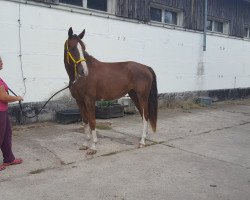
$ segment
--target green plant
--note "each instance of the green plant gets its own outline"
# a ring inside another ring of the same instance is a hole
[[[114,100],[99,100],[101,101],[97,101],[96,104],[97,107],[109,107],[115,105],[113,104],[117,102]]]

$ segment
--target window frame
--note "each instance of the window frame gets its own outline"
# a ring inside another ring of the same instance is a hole
[[[59,4],[59,0],[27,0],[29,1],[33,1],[38,3],[51,4]]]
[[[163,14],[163,19],[164,19],[163,23],[177,25],[178,23],[178,13],[176,12],[171,11],[164,9],[163,12],[164,16]],[[171,22],[166,22],[166,14],[171,14]]]
[[[213,18],[209,18],[208,17],[207,22],[209,21],[212,22],[212,27],[211,25],[212,30],[208,29],[207,23],[206,26],[206,30],[210,32],[221,34],[224,34],[229,35],[229,28],[230,24],[229,21],[218,19]],[[214,29],[216,29],[215,25],[216,23],[221,24],[222,24],[222,32],[217,30]]]
[[[171,7],[165,6],[154,4],[150,4],[150,13],[149,11],[150,18],[150,22],[160,23],[172,26],[178,26],[183,27],[183,12],[182,10]],[[161,21],[156,21],[151,19],[151,8],[156,9],[157,9],[161,10]],[[176,15],[176,25],[175,23],[171,23],[165,22],[165,14],[166,12],[175,13]]]
[[[108,12],[108,2],[110,1],[106,0],[102,0],[102,1],[106,1],[106,10],[102,10],[93,8],[89,8],[88,5],[89,2],[92,2],[88,0],[86,2],[86,8],[88,9],[101,11],[106,12]],[[99,0],[98,0],[99,2],[101,1]]]
[[[77,5],[69,3],[61,2],[61,0],[59,0],[59,3],[62,4],[72,6],[78,7],[82,8],[83,6],[83,1],[81,0],[78,1],[81,2],[81,6],[79,5]]]
[[[162,16],[163,12],[162,14],[162,9],[154,7],[150,7],[150,21],[157,22],[162,22],[162,18],[164,18]],[[151,19],[151,10],[153,9],[161,11],[160,12],[160,21],[154,20]]]
[[[244,38],[250,39],[250,26],[244,26]],[[245,29],[247,29],[247,36],[245,36]]]
[[[116,0],[106,0],[107,4],[107,10],[101,10],[92,8],[88,8],[87,3],[88,5],[88,0],[80,0],[82,4],[82,6],[75,5],[73,4],[60,2],[60,0],[58,0],[60,4],[68,5],[73,6],[80,8],[82,8],[93,11],[97,12],[101,12],[111,14],[115,14],[116,6]]]

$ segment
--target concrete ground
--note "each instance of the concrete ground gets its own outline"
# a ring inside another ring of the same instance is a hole
[[[93,200],[97,199],[114,200],[150,200],[155,199],[164,200],[203,200],[250,200],[250,100],[244,101],[218,103],[209,108],[191,109],[169,109],[163,108],[159,110],[158,129],[157,135],[150,133],[147,147],[141,149],[137,148],[142,126],[141,118],[137,115],[127,115],[123,117],[109,120],[98,120],[99,130],[98,153],[93,156],[87,156],[85,151],[78,150],[84,136],[80,123],[67,125],[52,123],[43,123],[13,127],[13,147],[16,157],[23,157],[24,163],[18,166],[11,166],[0,173],[0,200],[40,200],[57,200],[61,199],[80,200]],[[104,128],[112,128],[105,131]]]

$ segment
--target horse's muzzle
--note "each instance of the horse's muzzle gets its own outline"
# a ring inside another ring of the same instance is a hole
[[[85,76],[84,70],[82,68],[79,72],[79,77],[81,77]]]

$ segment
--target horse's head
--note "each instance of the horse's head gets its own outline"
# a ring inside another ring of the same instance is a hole
[[[81,39],[83,38],[85,33],[85,28],[79,35],[73,34],[72,28],[70,28],[68,32],[68,38],[65,43],[64,48],[64,59],[65,67],[72,82],[76,80],[79,77],[87,76],[88,74],[88,69],[87,67],[85,57],[84,59],[85,46]]]

